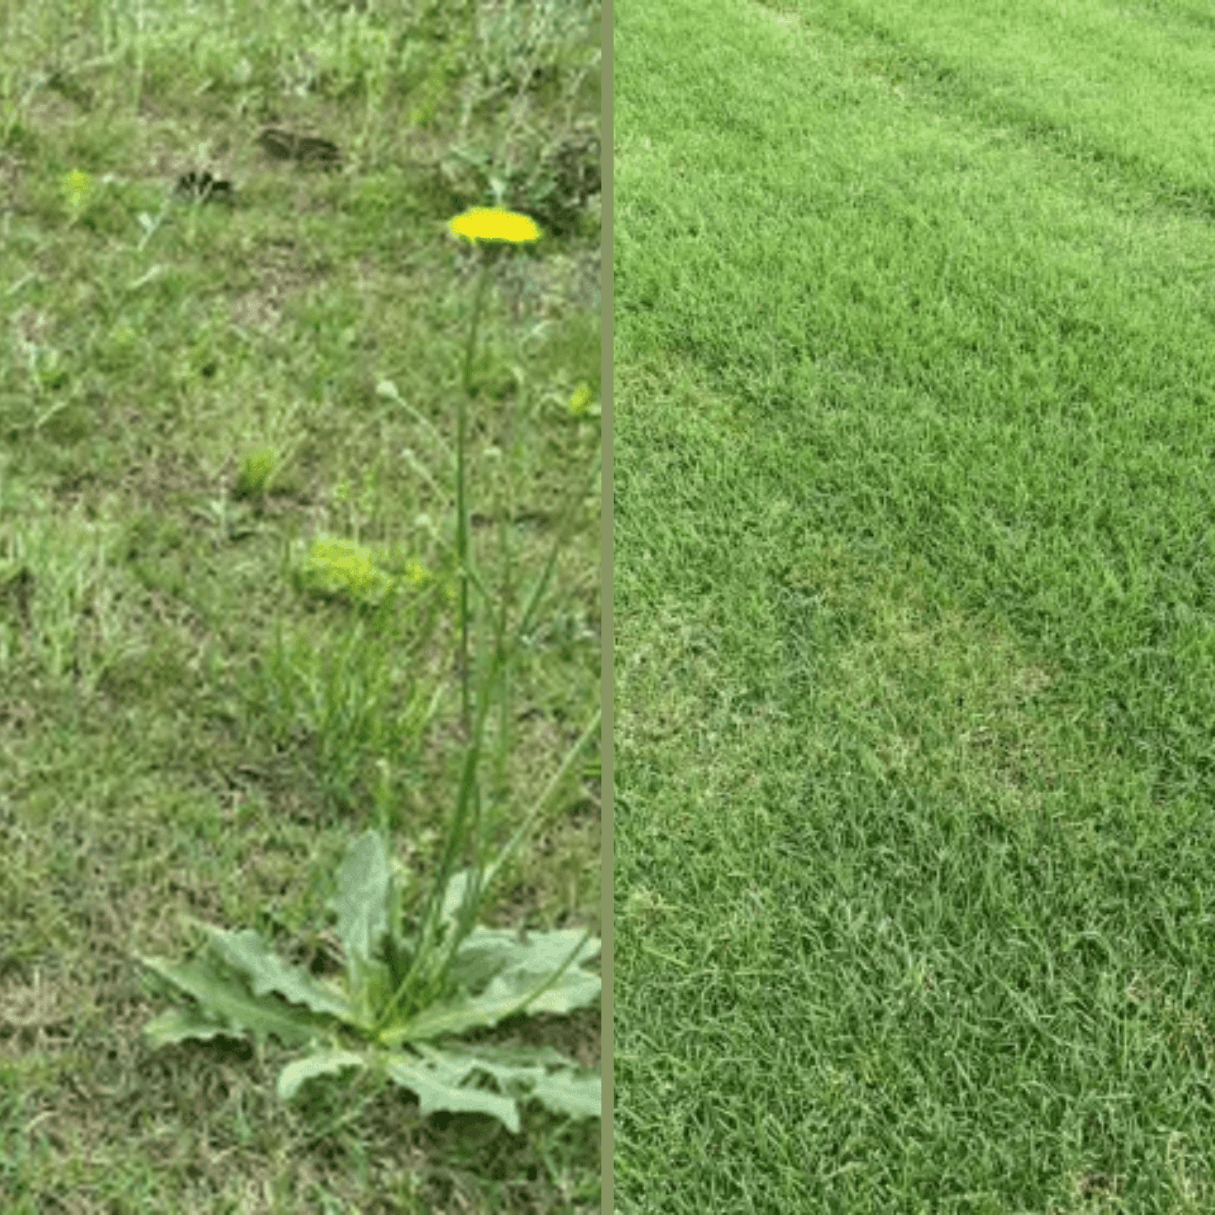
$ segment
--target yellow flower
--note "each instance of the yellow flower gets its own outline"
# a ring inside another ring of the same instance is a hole
[[[513,243],[527,243],[536,241],[541,235],[540,229],[529,217],[508,211],[490,208],[474,208],[449,221],[448,227],[453,234],[473,242],[482,241],[507,241]]]

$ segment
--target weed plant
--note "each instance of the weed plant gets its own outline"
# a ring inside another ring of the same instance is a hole
[[[465,744],[457,798],[415,935],[404,933],[401,880],[388,851],[387,821],[352,844],[338,877],[340,894],[335,903],[347,971],[343,987],[325,986],[274,958],[254,931],[237,935],[204,925],[214,949],[211,963],[185,967],[146,957],[143,962],[187,997],[187,1006],[160,1017],[144,1031],[158,1045],[251,1033],[262,1043],[269,1035],[309,1053],[282,1069],[279,1094],[291,1098],[305,1080],[356,1067],[376,1066],[419,1096],[422,1112],[481,1112],[497,1118],[513,1133],[520,1131],[515,1090],[568,1117],[596,1118],[602,1101],[598,1077],[555,1052],[469,1047],[456,1036],[526,1013],[567,1013],[595,1000],[600,980],[580,967],[599,953],[589,930],[520,936],[475,926],[476,917],[510,854],[547,807],[540,797],[493,863],[483,861],[482,771],[487,722],[496,701],[510,720],[509,677],[521,636],[529,631],[553,568],[556,546],[516,622],[508,622],[508,596],[490,597],[469,550],[465,455],[472,360],[491,256],[485,252],[473,310],[458,415],[456,450],[456,550],[459,603],[461,723]],[[358,547],[325,542],[309,564],[319,563],[329,591],[366,595],[386,581]],[[452,221],[453,234],[488,243],[535,241],[540,232],[526,216],[480,208]],[[470,587],[474,582],[493,625],[492,643],[478,647],[475,696],[470,650]],[[383,720],[383,707],[358,687],[347,699],[373,721]],[[429,715],[421,720],[387,719],[388,730],[423,737]],[[598,712],[561,765],[566,770],[598,731]],[[497,736],[496,769],[504,771],[509,734]],[[355,719],[354,734],[365,737],[370,723]],[[332,720],[320,722],[323,736],[336,734]],[[478,1084],[488,1076],[498,1092]],[[468,853],[468,868],[454,870]]]

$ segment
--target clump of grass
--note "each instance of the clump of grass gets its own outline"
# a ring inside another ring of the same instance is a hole
[[[79,170],[73,170],[64,176],[62,183],[62,190],[70,222],[75,224],[83,216],[94,196],[96,187],[95,179],[89,173]]]
[[[264,497],[268,490],[272,478],[280,463],[279,453],[274,448],[261,448],[247,455],[241,465],[233,492],[237,498],[247,498],[251,499]]]

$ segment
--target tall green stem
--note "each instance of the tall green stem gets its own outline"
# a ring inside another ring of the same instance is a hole
[[[463,389],[458,408],[456,461],[457,469],[457,549],[460,572],[460,608],[461,630],[460,667],[462,698],[462,724],[466,737],[471,724],[469,656],[469,524],[465,486],[465,453],[467,434],[468,401],[473,397],[472,367],[478,324],[488,273],[488,257],[481,251],[482,264],[475,295],[472,318],[464,368]]]

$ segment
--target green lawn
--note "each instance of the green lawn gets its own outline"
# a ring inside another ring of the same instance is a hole
[[[494,735],[510,759],[485,777],[487,834],[501,844],[595,713],[600,689],[599,504],[600,244],[597,202],[601,14],[592,0],[525,8],[486,2],[269,4],[29,0],[0,8],[0,1150],[0,1210],[6,1215],[101,1212],[591,1212],[600,1204],[599,1126],[526,1106],[520,1135],[481,1114],[422,1116],[412,1094],[366,1075],[313,1080],[291,1104],[279,1101],[274,1082],[290,1051],[219,1039],[151,1049],[142,1028],[170,1003],[133,954],[188,960],[201,944],[181,913],[233,931],[256,929],[286,961],[330,974],[335,868],[356,835],[383,824],[425,894],[457,788],[461,750],[453,598],[455,420],[477,279],[445,224],[467,207],[498,204],[536,216],[545,238],[497,265],[481,311],[468,450],[472,546],[491,586],[504,584],[513,619],[567,517],[574,525],[515,673],[513,709]],[[599,927],[599,765],[579,762],[482,918],[519,929]],[[506,1025],[494,1039],[551,1044],[591,1068],[599,1061],[599,1010]],[[375,554],[377,573],[362,593],[307,567],[316,542],[357,543]],[[274,154],[258,138],[266,126],[327,141],[337,153],[309,164]],[[230,182],[207,201],[173,196],[179,176]]]
[[[1198,3],[850,3],[618,3],[615,20],[615,932],[615,1190],[619,1213],[1194,1213],[1215,1210],[1215,248],[1215,174],[1209,122],[1215,85],[1215,19]]]

